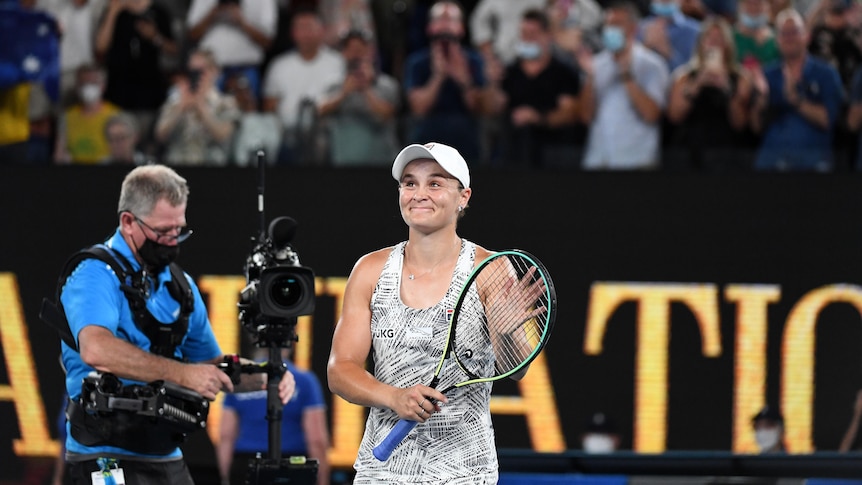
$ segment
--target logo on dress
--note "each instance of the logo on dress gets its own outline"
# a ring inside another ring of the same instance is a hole
[[[373,338],[379,338],[390,339],[394,338],[395,332],[394,328],[381,328],[379,329],[375,329],[373,333]]]

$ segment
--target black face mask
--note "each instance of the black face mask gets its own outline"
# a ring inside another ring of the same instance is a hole
[[[460,43],[460,38],[453,33],[445,32],[442,32],[431,35],[429,39],[432,42],[436,42],[451,43],[456,44]]]
[[[179,253],[179,245],[170,246],[158,243],[147,238],[138,250],[138,254],[146,265],[148,270],[158,273],[175,260]]]

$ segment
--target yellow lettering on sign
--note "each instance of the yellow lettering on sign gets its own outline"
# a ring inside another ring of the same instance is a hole
[[[851,285],[830,285],[813,290],[803,296],[790,311],[786,323],[782,345],[781,406],[785,421],[785,433],[790,451],[797,453],[809,453],[813,451],[812,434],[814,391],[814,357],[817,319],[821,311],[827,306],[833,303],[850,303],[862,314],[862,287]]]
[[[781,292],[779,285],[729,285],[725,290],[726,300],[736,303],[736,314],[734,372],[733,423],[732,450],[739,453],[755,453],[760,451],[754,437],[751,419],[765,404],[767,366],[766,362],[768,319],[767,306],[780,300]]]
[[[721,354],[721,344],[717,296],[718,290],[713,284],[655,283],[614,283],[596,282],[591,289],[584,349],[588,355],[600,354],[608,320],[621,304],[628,301],[638,302],[635,377],[635,425],[632,448],[637,452],[656,453],[665,451],[667,427],[668,364],[670,321],[670,306],[672,302],[683,303],[692,311],[700,328],[702,339],[702,353],[711,358]]]
[[[533,449],[540,452],[560,452],[566,450],[566,445],[561,426],[554,393],[546,360],[544,354],[540,354],[530,365],[528,373],[518,384],[522,396],[492,396],[490,403],[490,411],[495,414],[524,415],[526,419]]]
[[[237,305],[240,292],[246,284],[245,278],[240,276],[202,276],[196,281],[201,292],[208,295],[207,304],[208,315],[216,338],[223,354],[235,354],[239,352],[240,345],[239,334],[240,325],[238,317],[238,309]],[[207,433],[214,445],[218,445],[224,394],[219,394],[216,400],[212,402],[209,410],[207,426]]]
[[[332,398],[332,447],[329,454],[330,459],[333,466],[351,466],[355,460],[364,430],[366,413],[365,407],[350,403],[333,393]],[[347,282],[347,278],[339,277],[337,278],[327,278],[322,285],[322,293],[334,297],[334,304],[335,310],[333,326],[340,319],[343,305],[344,292]]]
[[[14,402],[21,438],[13,440],[13,452],[19,456],[50,456],[59,454],[60,446],[58,441],[51,439],[48,429],[44,404],[39,393],[39,385],[33,360],[16,278],[13,273],[0,273],[0,342],[3,348],[9,381],[9,385],[0,385],[0,400]]]
[[[682,303],[693,312],[702,336],[702,354],[709,357],[722,354],[716,286],[708,284],[664,283],[616,283],[596,282],[591,289],[583,352],[589,355],[601,354],[608,321],[621,304],[634,301],[638,306],[636,328],[635,408],[634,451],[653,453],[665,450],[667,429],[667,386],[671,303]],[[780,404],[785,416],[789,449],[795,453],[813,452],[814,353],[817,319],[825,307],[833,303],[851,303],[862,315],[862,287],[851,285],[829,285],[808,292],[790,309],[782,338]],[[768,307],[781,299],[781,288],[777,285],[736,284],[727,286],[723,297],[736,305],[733,399],[733,451],[744,453],[757,451],[749,419],[764,404],[767,376]],[[21,437],[12,441],[17,456],[56,456],[60,443],[51,440],[42,398],[38,394],[39,388],[15,275],[0,272],[0,340],[10,382],[0,385],[0,400],[14,402]],[[566,448],[545,355],[538,356],[526,378],[519,382],[521,396],[492,396],[491,409],[495,414],[524,415],[534,450],[555,453]],[[227,354],[239,351],[240,326],[236,304],[245,280],[240,276],[204,276],[198,281],[202,291],[208,294],[210,320],[220,345]],[[331,462],[336,468],[353,464],[363,432],[366,409],[333,396]],[[304,315],[297,320],[296,366],[308,369],[311,365],[313,317]],[[340,317],[346,278],[317,278],[316,294],[334,297],[335,319]],[[220,399],[211,410],[208,432],[215,443],[221,407]]]

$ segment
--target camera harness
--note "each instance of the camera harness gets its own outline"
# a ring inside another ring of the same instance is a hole
[[[168,453],[185,440],[186,433],[205,427],[209,403],[198,394],[163,381],[156,381],[147,385],[123,385],[114,375],[106,373],[99,376],[90,376],[84,379],[81,396],[78,400],[70,400],[67,412],[73,437],[84,445],[90,446],[105,445],[116,446],[141,453],[158,454]],[[121,289],[129,305],[134,323],[151,341],[150,352],[168,358],[174,358],[175,350],[187,333],[190,315],[194,309],[194,299],[191,287],[181,268],[174,263],[170,263],[171,281],[166,283],[169,293],[180,305],[179,317],[172,323],[162,323],[151,314],[146,305],[149,294],[148,276],[143,268],[135,273],[127,258],[103,245],[95,245],[76,252],[67,261],[59,279],[54,302],[43,298],[40,318],[58,331],[62,340],[75,351],[79,352],[60,299],[63,286],[76,267],[85,259],[96,259],[109,265],[119,280]]]
[[[52,304],[56,312],[47,322],[59,332],[62,340],[74,350],[78,351],[74,337],[71,333],[60,299],[61,292],[66,280],[80,263],[86,259],[97,259],[109,265],[120,281],[120,287],[126,297],[136,325],[148,338],[151,343],[150,352],[169,358],[173,358],[176,347],[181,343],[188,329],[189,316],[194,308],[194,300],[190,286],[181,269],[174,263],[170,263],[171,281],[167,283],[170,295],[181,305],[179,318],[173,324],[165,324],[157,320],[146,307],[146,302],[149,292],[145,271],[132,272],[132,267],[128,260],[120,254],[102,245],[96,245],[81,250],[74,254],[66,263],[59,279],[56,294],[56,303]],[[52,303],[46,300],[43,304],[43,321],[46,303]],[[57,315],[63,320],[56,320]]]

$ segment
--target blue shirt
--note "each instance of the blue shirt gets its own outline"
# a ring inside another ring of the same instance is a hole
[[[320,383],[315,373],[295,368],[291,363],[286,362],[289,371],[293,374],[295,381],[295,391],[289,402],[283,407],[281,435],[281,451],[283,455],[304,455],[308,453],[302,421],[303,415],[308,410],[326,407]],[[247,393],[225,395],[223,407],[235,411],[239,419],[239,429],[234,451],[247,453],[264,452],[268,450],[269,423],[266,418],[267,408],[267,391],[261,390]]]
[[[802,116],[799,111],[788,103],[784,93],[784,76],[781,63],[774,64],[763,71],[769,87],[767,126],[755,164],[755,169],[764,171],[779,170],[823,171],[830,170],[834,164],[831,146],[834,127],[839,115],[844,98],[844,94],[838,71],[824,61],[808,56],[802,71],[802,77],[797,87],[800,97],[810,103],[814,103],[824,106],[828,112],[829,127],[824,129],[814,124]]]
[[[694,53],[700,31],[700,23],[696,20],[686,16],[680,12],[678,12],[667,19],[669,23],[667,27],[667,31],[668,39],[671,45],[671,55],[669,59],[664,59],[667,63],[669,71],[672,71],[681,65],[689,61]],[[648,24],[659,19],[657,16],[649,16],[639,23],[637,38],[642,42],[644,29]]]
[[[61,301],[66,314],[71,332],[77,342],[79,332],[86,326],[95,325],[107,328],[117,337],[148,352],[151,342],[135,324],[126,298],[120,288],[120,282],[109,265],[96,259],[86,259],[80,263],[67,280],[61,294]],[[174,354],[191,362],[209,361],[222,355],[209,321],[205,304],[195,283],[186,275],[194,296],[194,309],[189,318],[188,332]],[[158,287],[152,290],[147,303],[147,308],[155,318],[164,323],[174,322],[179,315],[180,305],[170,294],[166,282],[171,280],[170,268],[166,268],[156,276],[159,282]],[[69,396],[75,399],[81,394],[82,380],[94,369],[83,362],[79,353],[62,343],[62,358],[66,373],[66,387]],[[67,423],[66,448],[68,452],[81,454],[102,453],[113,455],[146,456],[116,447],[87,447],[77,442],[72,436]],[[140,267],[118,229],[105,244],[126,258],[137,272]],[[182,452],[177,448],[168,457],[180,457]],[[144,384],[139,382],[123,379],[123,384]]]
[[[428,112],[423,117],[412,120],[412,127],[407,134],[407,143],[441,142],[457,148],[468,162],[477,160],[480,154],[480,134],[477,116],[472,113],[464,101],[462,89],[453,79],[447,77],[440,88],[437,98]],[[403,86],[406,93],[426,85],[432,75],[431,56],[430,48],[425,48],[410,55],[405,62]],[[486,83],[482,60],[478,53],[473,50],[460,47],[468,62],[474,87],[483,87]]]

